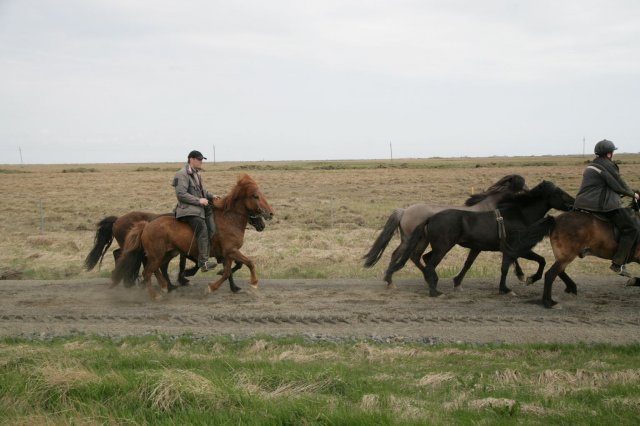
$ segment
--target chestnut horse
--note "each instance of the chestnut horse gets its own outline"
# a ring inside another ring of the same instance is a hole
[[[589,255],[611,260],[615,253],[618,245],[612,223],[600,219],[594,214],[582,211],[571,211],[559,215],[555,220],[555,225],[550,234],[550,243],[555,257],[555,261],[545,274],[544,287],[542,301],[545,308],[558,308],[557,302],[552,299],[552,286],[555,278],[559,276],[565,284],[565,292],[577,295],[577,287],[575,283],[565,272],[566,267],[577,257],[583,258]],[[631,261],[640,263],[640,242],[637,242]],[[640,278],[630,278],[629,285],[640,285]],[[636,227],[640,228],[640,217],[636,211],[634,216]]]
[[[158,217],[163,216],[173,216],[173,213],[158,214],[146,212],[133,211],[119,217],[115,216],[109,216],[104,218],[98,223],[94,241],[94,245],[84,262],[86,271],[90,271],[97,265],[101,265],[105,255],[112,243],[114,238],[118,244],[119,248],[113,251],[114,260],[116,263],[120,256],[128,233],[135,223],[142,221],[149,222]],[[198,269],[197,266],[185,271],[186,267],[186,256],[180,256],[180,268],[178,278],[179,285],[188,285],[189,281],[185,276],[194,276]],[[263,231],[265,227],[264,220],[259,216],[249,216],[249,223],[259,232]],[[168,263],[161,268],[162,274],[169,284],[169,288],[173,288],[168,273]],[[127,288],[134,284],[138,274],[132,281],[126,280],[124,284]],[[233,271],[234,272],[242,266],[242,264],[237,264]],[[233,282],[232,275],[229,282]]]
[[[403,252],[410,236],[415,228],[437,213],[449,209],[477,212],[494,210],[496,206],[505,196],[526,191],[525,179],[518,174],[504,176],[484,192],[473,195],[467,199],[464,206],[441,206],[423,203],[415,204],[403,209],[396,209],[389,218],[368,253],[362,257],[365,261],[364,266],[368,268],[374,266],[380,258],[397,229],[401,238],[401,243],[394,251],[389,262],[388,272],[399,259],[399,253]],[[411,259],[421,271],[425,268],[421,261],[421,255],[428,247],[421,241],[416,247]],[[480,251],[471,250],[462,271],[455,279],[459,286],[466,272],[471,266]],[[515,265],[517,277],[524,282],[524,274],[516,259]],[[387,273],[384,278],[389,288],[393,287],[392,274]]]
[[[230,276],[234,260],[248,266],[251,273],[250,285],[257,289],[258,279],[253,261],[240,252],[243,243],[245,231],[249,216],[260,216],[268,221],[273,217],[273,210],[253,179],[247,175],[242,175],[228,195],[214,203],[214,219],[217,230],[211,241],[211,253],[225,266],[222,275],[217,281],[208,284],[207,292],[214,292]],[[147,259],[142,275],[151,299],[154,300],[158,297],[151,284],[151,275],[177,255],[182,254],[192,258],[197,257],[198,253],[193,231],[189,225],[172,217],[162,216],[150,222],[137,222],[127,236],[122,254],[112,275],[114,284],[137,273],[145,253]],[[155,274],[163,291],[169,291],[168,284],[162,275]]]

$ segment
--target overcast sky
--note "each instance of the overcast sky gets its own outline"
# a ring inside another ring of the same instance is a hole
[[[390,143],[394,158],[512,155],[581,154],[585,137],[587,154],[601,138],[611,139],[625,152],[640,152],[640,1],[599,0],[551,1],[464,0],[262,1],[0,0],[0,164],[20,163],[20,148],[24,163],[170,162],[184,160],[191,149],[200,149],[211,161],[215,145],[216,161],[237,161],[390,158]]]

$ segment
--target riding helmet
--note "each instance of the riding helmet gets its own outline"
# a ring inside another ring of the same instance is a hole
[[[596,144],[594,148],[594,153],[599,156],[605,155],[610,152],[612,152],[618,149],[614,144],[613,142],[605,139],[603,139]]]

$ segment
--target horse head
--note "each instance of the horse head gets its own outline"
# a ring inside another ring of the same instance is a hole
[[[235,186],[227,197],[225,197],[224,206],[225,211],[231,209],[233,205],[241,202],[250,217],[260,217],[266,220],[272,219],[274,213],[271,207],[255,181],[250,176],[245,174],[239,177]]]
[[[568,211],[572,209],[575,201],[575,198],[550,181],[543,181],[543,182],[536,187],[536,188],[540,187],[547,197],[550,207],[559,210],[564,211]]]
[[[513,174],[505,176],[489,187],[486,191],[472,195],[465,201],[465,206],[476,206],[476,208],[483,209],[487,206],[490,209],[494,208],[497,203],[509,194],[517,194],[529,190],[525,183],[525,179],[521,175]]]

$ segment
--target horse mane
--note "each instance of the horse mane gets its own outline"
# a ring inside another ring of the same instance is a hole
[[[507,194],[503,199],[499,201],[496,207],[500,209],[506,209],[518,206],[523,206],[540,199],[544,195],[549,194],[552,190],[556,188],[556,185],[549,181],[543,181],[528,191]]]
[[[248,174],[244,174],[239,176],[236,184],[232,189],[222,200],[222,207],[225,212],[230,210],[238,199],[245,197],[247,192],[249,188],[253,187],[257,187],[257,185],[253,178],[251,178]]]
[[[465,206],[472,206],[484,200],[488,197],[497,193],[526,191],[525,180],[521,175],[512,174],[510,175],[506,175],[491,186],[484,192],[472,195],[465,201]]]

